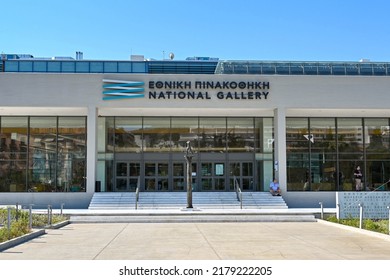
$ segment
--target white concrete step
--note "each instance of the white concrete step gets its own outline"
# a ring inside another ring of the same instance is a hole
[[[139,194],[138,209],[178,208],[187,206],[187,192],[142,192]],[[238,200],[235,192],[193,192],[192,197],[192,203],[194,207],[209,209],[236,209],[240,208],[240,203]],[[95,193],[89,205],[89,209],[135,209],[136,203],[136,197],[134,192],[112,192],[108,193]],[[243,208],[252,209],[262,209],[266,208],[273,209],[288,208],[282,197],[275,197],[267,192],[242,192]]]

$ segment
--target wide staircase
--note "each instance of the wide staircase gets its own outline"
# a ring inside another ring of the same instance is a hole
[[[187,192],[140,192],[138,202],[136,202],[136,192],[106,192],[104,193],[95,193],[92,198],[89,207],[90,210],[103,210],[134,209],[178,209],[187,207]],[[192,207],[198,209],[242,209],[270,209],[286,209],[288,208],[282,196],[273,196],[267,192],[242,192],[242,204],[239,200],[235,192],[192,192]]]
[[[315,214],[290,209],[289,210],[282,196],[273,196],[267,192],[243,192],[241,202],[238,198],[240,193],[232,192],[192,192],[192,208],[187,207],[187,192],[140,192],[138,201],[136,202],[136,192],[126,192],[124,193],[95,193],[90,203],[88,212],[71,215],[70,220],[73,223],[145,223],[204,222],[316,222]]]

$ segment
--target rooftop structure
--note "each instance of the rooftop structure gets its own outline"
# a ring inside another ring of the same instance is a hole
[[[161,74],[234,74],[279,75],[335,75],[354,76],[358,75],[367,76],[390,76],[390,62],[372,62],[364,58],[358,62],[344,61],[260,61],[249,60],[247,61],[225,60],[219,60],[218,58],[204,57],[189,57],[184,60],[149,60],[139,59],[144,56],[137,56],[137,59],[125,60],[84,60],[81,52],[76,52],[76,59],[69,57],[35,58],[31,55],[4,54],[0,68],[1,72],[28,72],[71,73],[138,73]]]

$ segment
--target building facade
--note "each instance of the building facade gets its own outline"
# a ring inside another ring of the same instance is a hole
[[[51,60],[4,57],[1,65],[0,82],[0,188],[1,204],[64,204],[72,208],[86,208],[94,192],[132,192],[138,187],[144,192],[178,192],[186,190],[184,150],[189,140],[195,152],[192,169],[193,190],[205,192],[216,191],[226,192],[233,191],[233,180],[237,179],[243,191],[268,191],[270,183],[275,176],[280,182],[284,198],[290,207],[317,207],[320,200],[330,207],[335,207],[335,193],[339,191],[355,191],[353,172],[357,165],[361,166],[365,191],[376,190],[387,191],[390,169],[389,135],[390,129],[390,63],[355,62],[276,62],[195,60],[181,61],[119,61]]]

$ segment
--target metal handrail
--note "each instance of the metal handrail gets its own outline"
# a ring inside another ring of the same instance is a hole
[[[137,187],[135,193],[135,208],[137,211],[138,207],[139,195],[140,181],[140,177],[138,177],[137,183]]]
[[[242,201],[242,192],[237,179],[234,175],[234,189],[236,193],[237,198],[240,203],[240,209],[242,209],[243,202]]]

